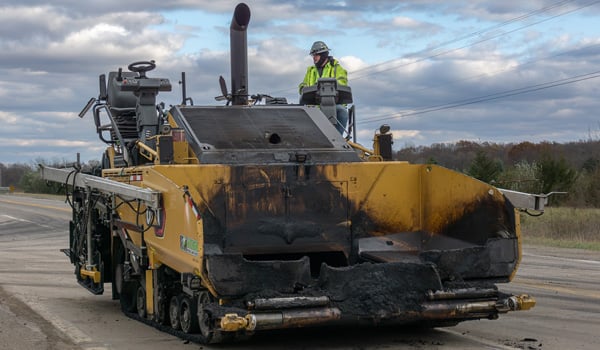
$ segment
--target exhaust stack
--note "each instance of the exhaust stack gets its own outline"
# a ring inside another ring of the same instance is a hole
[[[231,75],[232,97],[232,105],[246,105],[248,101],[248,74],[247,51],[247,27],[250,20],[250,9],[245,3],[241,3],[236,6],[230,26],[230,45]]]

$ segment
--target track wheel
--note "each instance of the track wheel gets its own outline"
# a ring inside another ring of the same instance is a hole
[[[115,253],[115,258],[117,262],[115,265],[114,276],[114,280],[113,284],[115,289],[116,294],[118,294],[122,310],[127,313],[135,312],[136,308],[136,295],[138,282],[132,281],[125,281],[125,251],[122,245],[118,242]]]
[[[124,278],[124,265],[122,262],[115,265],[114,275],[113,279],[114,279],[113,285],[115,289],[116,293],[120,294],[123,292]]]
[[[197,305],[196,300],[187,296],[183,296],[180,301],[179,310],[180,322],[182,331],[186,333],[194,333],[198,331]]]
[[[136,308],[136,300],[137,298],[136,293],[135,282],[129,282],[121,281],[122,285],[121,290],[119,296],[121,307],[123,311],[128,313],[135,312]]]
[[[170,300],[164,290],[161,290],[159,293],[156,314],[156,320],[162,325],[170,325],[169,312],[170,312],[169,307]]]
[[[197,310],[198,320],[200,332],[205,339],[206,344],[210,342],[214,334],[214,320],[211,313],[207,307],[213,302],[213,298],[211,294],[207,291],[201,291],[198,296]]]
[[[144,287],[140,284],[137,289],[136,298],[136,302],[137,312],[138,316],[142,318],[146,318],[146,293]]]
[[[173,329],[178,330],[182,327],[181,326],[179,315],[180,313],[179,309],[180,305],[178,296],[172,296],[170,300],[169,307],[169,314],[170,324]]]

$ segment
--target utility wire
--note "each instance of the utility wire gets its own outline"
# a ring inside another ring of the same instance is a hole
[[[534,85],[518,89],[509,90],[502,92],[433,106],[411,112],[372,117],[357,121],[357,124],[364,124],[373,122],[382,121],[423,114],[441,110],[449,109],[467,105],[489,101],[532,92],[595,78],[600,77],[600,71],[598,71],[569,78],[541,84]],[[352,78],[353,81],[366,77],[396,69],[450,53],[486,42],[547,21],[572,13],[599,3],[600,0],[596,0],[568,11],[552,16],[543,19],[472,43],[416,59],[410,62],[377,71]],[[546,12],[565,5],[574,0],[565,0],[526,14],[487,28],[441,44],[434,48],[427,51],[432,52],[443,46],[467,39],[474,36],[481,35],[493,29],[497,29],[514,22],[520,21],[540,13]],[[366,72],[398,60],[398,59],[391,60],[350,72],[352,74],[359,72]]]
[[[525,26],[484,39],[453,49],[448,50],[417,59],[412,61],[389,68],[383,70],[379,70],[372,73],[361,75],[357,77],[352,77],[352,81],[364,78],[371,75],[385,72],[403,67],[453,52],[479,44],[514,32],[561,16],[566,15],[579,10],[593,5],[600,2],[600,0],[597,0],[574,9]],[[481,35],[491,30],[500,28],[509,24],[523,20],[535,15],[546,12],[565,5],[576,0],[563,0],[542,8],[514,18],[481,30],[476,31],[446,42],[421,52],[432,52],[444,46],[467,39],[472,37]],[[359,73],[369,71],[377,68],[397,61],[402,58],[397,58],[369,66],[364,68],[349,72],[351,74]],[[295,88],[280,90],[273,93],[279,93],[294,90]]]
[[[353,81],[372,76],[372,75],[386,72],[414,64],[434,58],[454,52],[492,40],[515,32],[523,29],[528,28],[553,19],[572,13],[599,3],[600,0],[597,0],[590,3],[562,13],[519,27],[512,30],[495,35],[461,46],[420,58],[398,65],[366,74],[361,75],[352,78]],[[362,72],[374,66],[371,66],[351,73]],[[397,61],[396,60],[388,61],[389,62]]]
[[[550,88],[574,83],[600,77],[600,71],[593,72],[554,81],[534,85],[517,89],[509,90],[501,92],[453,102],[445,104],[431,106],[420,110],[403,113],[397,113],[390,116],[389,114],[372,117],[357,121],[357,124],[363,124],[400,118],[417,115],[469,105],[508,97],[542,90]]]
[[[420,54],[424,54],[428,52],[433,52],[445,46],[468,39],[472,37],[483,35],[485,33],[503,27],[512,23],[524,20],[528,18],[554,9],[565,5],[576,0],[564,0],[534,11],[528,13],[508,20],[503,22],[462,36],[442,43],[410,56],[415,56]],[[353,74],[369,70],[395,62],[402,58],[396,58],[376,64],[349,72],[349,73]],[[416,61],[407,63],[397,67],[397,68],[422,61],[431,58],[439,56],[435,55],[422,58]],[[472,45],[476,45],[482,41],[471,44]],[[359,76],[359,78],[353,78],[353,80],[359,79],[363,76]]]
[[[600,47],[600,43],[583,46],[576,49],[560,51],[551,55],[531,60],[502,69],[489,73],[483,73],[451,81],[444,83],[437,83],[434,87],[430,86],[419,88],[420,89],[407,90],[407,92],[414,92],[423,91],[427,90],[434,89],[438,90],[440,87],[452,85],[457,84],[455,83],[476,79],[482,77],[491,77],[501,73],[517,69],[527,65],[568,54],[571,53],[582,52],[585,50],[593,48]]]
[[[472,104],[485,102],[498,99],[537,91],[599,77],[600,70],[598,71],[555,81],[538,84],[522,88],[509,90],[502,92],[451,102],[444,104],[427,107],[411,112],[383,115],[367,118],[356,123],[362,124],[399,118],[423,114],[441,110],[450,109]],[[511,70],[519,67],[525,65],[566,54],[566,53],[580,51],[584,49],[600,46],[600,44],[594,44],[573,50],[568,50],[551,55],[541,59],[534,60],[514,66],[508,69],[499,71],[493,75],[507,70]],[[600,2],[600,1],[595,1],[572,10],[528,25],[503,34],[507,34],[566,14],[588,7]],[[457,82],[472,79],[482,76],[484,74],[458,80]],[[444,52],[430,57],[434,57],[442,54],[447,53],[464,48],[465,46],[460,48]],[[377,73],[399,68],[399,66],[376,72]],[[489,38],[472,44],[473,45],[491,39]],[[415,61],[403,65],[405,66],[419,61]],[[455,82],[451,82],[445,85],[450,85]],[[425,90],[430,88],[424,88],[418,90]],[[556,7],[559,3],[552,6]],[[565,4],[562,1],[560,5]],[[359,79],[355,77],[353,80]]]

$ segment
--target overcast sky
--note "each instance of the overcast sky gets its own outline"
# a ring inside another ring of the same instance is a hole
[[[477,0],[435,0],[315,1],[249,0],[252,15],[248,31],[250,92],[287,97],[289,102],[298,102],[297,87],[311,61],[308,51],[313,41],[324,40],[347,69],[357,111],[359,142],[369,145],[374,130],[382,123],[391,124],[397,148],[463,140],[504,143],[552,141],[566,142],[600,138],[600,0],[541,0],[519,1]],[[180,74],[186,72],[188,94],[196,105],[220,105],[213,98],[219,94],[218,76],[223,75],[229,85],[229,24],[237,1],[191,0],[107,0],[101,1],[55,0],[48,2],[29,0],[4,0],[0,6],[0,163],[30,163],[39,158],[50,160],[74,160],[78,151],[84,160],[99,159],[105,146],[97,137],[91,113],[81,120],[77,115],[89,98],[98,96],[98,75],[141,60],[156,60],[157,68],[149,76],[171,79],[173,92],[159,94],[158,99],[172,105],[181,101]]]

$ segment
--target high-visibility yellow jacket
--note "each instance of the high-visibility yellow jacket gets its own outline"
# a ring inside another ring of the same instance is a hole
[[[336,59],[330,59],[323,68],[321,76],[319,76],[319,72],[317,68],[313,65],[309,66],[305,76],[303,82],[299,84],[299,93],[302,94],[302,88],[306,86],[311,86],[316,84],[319,78],[336,78],[339,85],[347,85],[347,72],[340,64]]]

